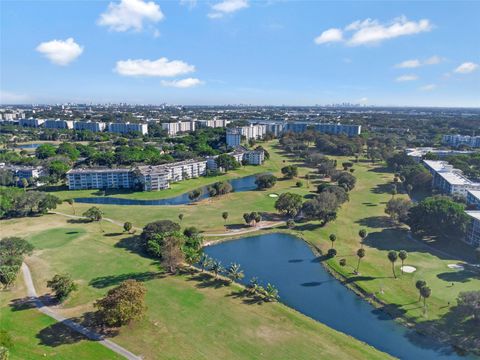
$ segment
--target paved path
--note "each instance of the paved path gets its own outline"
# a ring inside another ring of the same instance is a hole
[[[30,271],[27,265],[23,262],[22,269],[24,280],[27,290],[28,297],[32,299],[33,302],[40,312],[52,318],[86,337],[91,340],[96,341],[120,355],[130,360],[141,360],[141,358],[115,343],[105,338],[101,335],[83,326],[64,317],[42,303],[37,294],[32,279]]]
[[[74,219],[88,219],[87,217],[83,216],[76,215],[72,215],[56,211],[49,211],[49,213],[55,214]],[[123,228],[124,223],[108,218],[102,218],[103,221],[106,221],[122,227]],[[142,231],[142,228],[134,227],[131,228],[133,229]]]
[[[203,235],[206,237],[212,237],[233,236],[258,231],[258,230],[272,228],[280,225],[285,224],[285,221],[272,221],[268,222],[260,223],[259,225],[245,229],[233,230],[227,232],[221,233],[204,233]]]

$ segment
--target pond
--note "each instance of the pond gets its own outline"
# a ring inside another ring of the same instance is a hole
[[[74,198],[75,202],[82,203],[100,204],[123,205],[184,205],[192,202],[189,198],[189,193],[185,193],[175,197],[162,199],[146,200],[128,199],[102,196],[96,197]],[[235,192],[239,192],[255,190],[257,186],[255,182],[258,175],[253,175],[245,177],[229,180]],[[202,194],[197,201],[210,197],[206,186],[201,189],[203,190]]]
[[[42,145],[43,144],[37,143],[31,143],[29,144],[21,144],[16,146],[16,148],[23,149],[35,149]]]
[[[281,302],[337,330],[350,335],[396,357],[403,359],[476,359],[474,356],[463,357],[455,353],[452,347],[443,345],[431,338],[419,334],[397,323],[385,313],[375,308],[348,289],[326,271],[305,242],[291,235],[276,233],[243,238],[205,247],[205,253],[221,262],[225,267],[234,262],[240,264],[245,273],[244,281],[245,285],[254,276],[258,277],[264,285],[268,282],[278,287]]]

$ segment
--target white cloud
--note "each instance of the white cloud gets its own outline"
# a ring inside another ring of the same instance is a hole
[[[415,21],[409,21],[405,16],[401,16],[386,24],[382,24],[377,20],[368,19],[362,20],[358,20],[348,25],[344,29],[343,31],[351,33],[350,38],[343,40],[349,46],[372,45],[378,44],[385,40],[391,39],[403,36],[411,35],[429,31],[433,28],[433,26],[428,19],[422,19],[417,22]],[[323,32],[319,37],[315,39],[316,44],[322,44],[334,41],[343,41],[338,39],[338,34],[342,31],[338,29],[333,28]],[[322,38],[322,36],[332,30],[337,30],[337,36],[331,36],[332,40],[328,40],[328,37]],[[317,42],[319,38],[324,41]]]
[[[478,68],[478,64],[471,62],[465,62],[460,65],[453,71],[456,73],[465,74],[470,73],[474,71]]]
[[[420,90],[425,91],[431,91],[437,88],[437,85],[435,84],[430,84],[420,87]]]
[[[168,81],[162,80],[162,85],[166,87],[184,88],[188,88],[197,86],[202,84],[204,83],[200,80],[196,78],[184,78],[186,79]]]
[[[52,63],[63,66],[67,65],[81,55],[83,51],[83,47],[76,43],[73,38],[69,38],[66,40],[54,40],[40,43],[37,47],[36,50],[41,53],[51,61]]]
[[[197,0],[180,0],[180,5],[185,6],[190,9],[193,9],[197,4]]]
[[[418,80],[418,76],[416,75],[411,74],[409,75],[403,75],[396,78],[396,81],[399,82],[413,81]]]
[[[415,59],[407,60],[395,65],[395,67],[400,68],[416,68],[422,66],[439,64],[444,59],[436,55],[421,61],[423,60]]]
[[[417,59],[413,59],[411,60],[407,60],[395,65],[395,67],[400,68],[414,68],[419,67],[421,66],[421,62]]]
[[[140,0],[122,0],[118,3],[109,3],[107,10],[101,14],[97,24],[103,26],[107,26],[111,31],[123,32],[132,29],[136,31],[141,31],[145,22],[151,22],[156,23],[162,20],[164,16],[159,6],[154,1],[147,2]]]
[[[338,42],[343,41],[343,33],[341,29],[333,28],[332,28],[325,31],[320,35],[314,39],[315,44],[320,44],[332,42]]]
[[[426,65],[431,65],[440,64],[438,63],[442,62],[442,58],[436,55],[433,56],[425,60],[424,63]]]
[[[180,60],[175,60],[169,61],[167,58],[163,57],[156,60],[148,60],[138,59],[132,60],[132,59],[117,61],[115,71],[121,75],[128,76],[138,76],[161,77],[172,77],[187,74],[195,71],[195,67]]]
[[[247,0],[225,0],[211,6],[212,12],[208,14],[208,18],[215,19],[222,18],[224,15],[233,13],[242,9],[250,7]]]

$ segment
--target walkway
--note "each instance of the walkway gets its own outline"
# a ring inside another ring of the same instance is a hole
[[[83,335],[89,339],[95,341],[97,341],[104,346],[110,349],[116,353],[130,360],[141,360],[141,357],[139,357],[117,344],[105,338],[101,335],[87,328],[64,317],[42,303],[37,294],[34,286],[29,267],[24,262],[22,265],[22,271],[25,284],[27,288],[27,293],[29,298],[32,299],[35,306],[39,311],[61,323],[73,330]]]

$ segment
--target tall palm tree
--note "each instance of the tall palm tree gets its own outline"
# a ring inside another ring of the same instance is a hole
[[[358,234],[359,234],[360,239],[361,243],[361,247],[363,250],[363,242],[366,237],[368,234],[366,230],[365,229],[361,229]]]
[[[403,275],[403,270],[404,262],[407,258],[408,257],[408,253],[404,250],[400,250],[398,256],[400,258],[402,266],[401,264],[401,272]]]
[[[222,217],[224,220],[225,226],[226,228],[226,222],[229,216],[229,213],[226,211],[222,213]]]
[[[228,267],[227,272],[227,276],[231,281],[232,282],[241,280],[244,276],[243,270],[241,270],[240,265],[235,263],[233,263]]]
[[[358,260],[356,272],[358,273],[361,259],[366,255],[365,249],[361,248],[357,250],[357,254]]]
[[[329,236],[329,240],[330,240],[332,244],[331,248],[332,250],[334,246],[334,242],[336,241],[336,235],[334,234],[330,234]]]
[[[426,286],[426,282],[423,280],[417,280],[415,285],[417,289],[419,292],[419,300],[417,301],[420,301],[422,296],[421,292],[421,288],[425,287]]]
[[[206,269],[211,267],[213,262],[213,259],[208,256],[209,255],[203,254],[200,259],[199,262],[199,264],[201,268],[202,272]]]
[[[278,290],[275,286],[269,283],[268,283],[264,293],[265,299],[265,300],[270,302],[277,301],[278,301],[279,297]]]
[[[394,265],[398,258],[398,256],[397,252],[392,250],[393,251],[389,251],[387,256],[390,261],[392,265],[392,270],[394,277],[395,278],[396,278],[395,267]]]
[[[424,300],[424,310],[426,307],[426,300],[431,294],[431,290],[428,286],[424,286],[420,289],[420,293]]]
[[[221,274],[224,270],[223,266],[222,266],[221,262],[217,261],[218,260],[213,260],[211,267],[211,271],[214,273],[215,277],[215,279],[217,279],[219,274]]]

